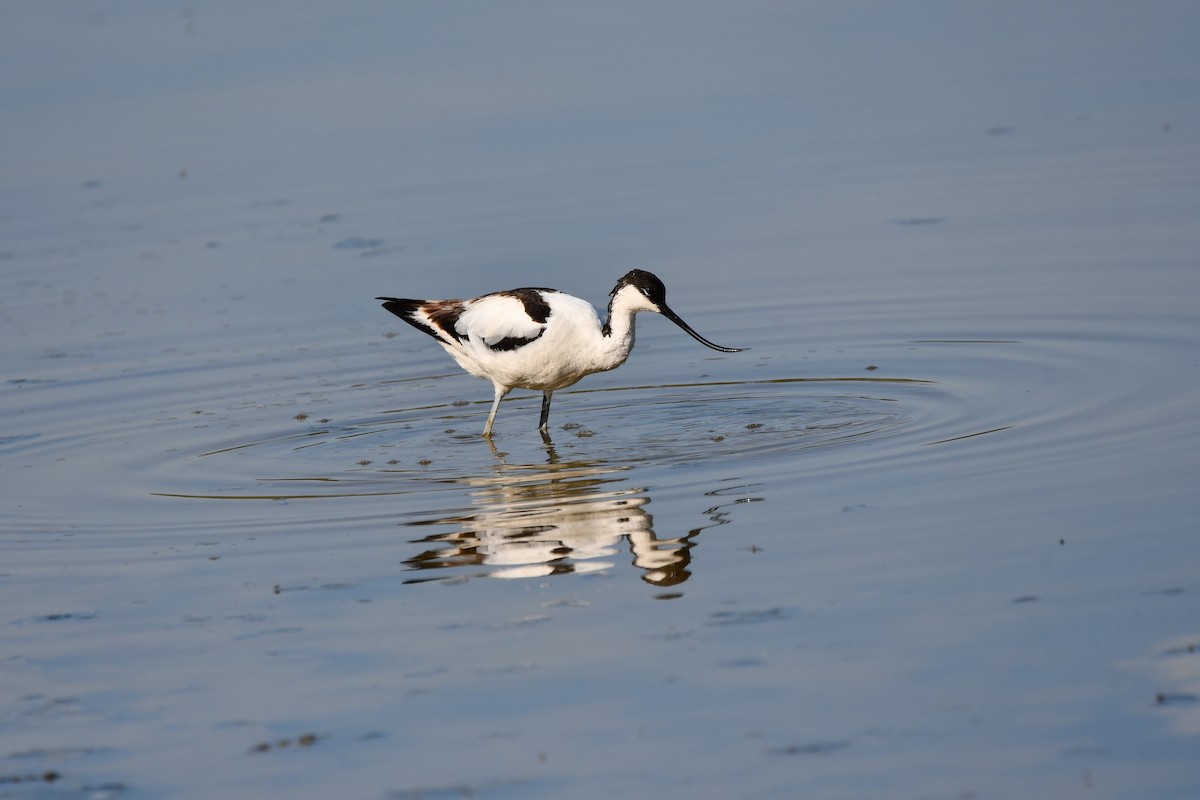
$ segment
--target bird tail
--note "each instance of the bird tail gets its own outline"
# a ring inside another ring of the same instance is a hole
[[[378,297],[374,299],[383,300],[382,307],[392,313],[408,322],[412,322],[412,317],[415,313],[423,304],[424,300],[407,299],[387,297]]]
[[[442,342],[455,343],[463,337],[453,327],[462,308],[456,301],[441,302],[423,300],[385,297],[375,298],[383,301],[382,307],[419,330]]]

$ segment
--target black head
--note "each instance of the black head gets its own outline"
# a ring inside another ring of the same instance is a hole
[[[610,307],[610,317],[615,302],[628,303],[625,307],[633,313],[643,310],[655,311],[666,317],[699,342],[709,348],[723,352],[739,352],[745,348],[731,348],[717,345],[701,336],[679,317],[666,303],[666,288],[662,281],[655,275],[645,270],[635,269],[629,272],[618,281],[611,294]],[[623,301],[617,301],[618,294],[630,290],[635,291],[645,299],[645,305],[627,294],[622,294]]]
[[[620,278],[609,296],[615,296],[623,287],[630,286],[637,290],[656,306],[665,307],[666,287],[660,279],[651,272],[635,268]]]

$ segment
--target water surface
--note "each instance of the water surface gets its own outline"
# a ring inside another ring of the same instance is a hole
[[[1189,5],[1031,4],[992,10],[927,3],[759,6],[443,7],[355,6],[15,7],[4,13],[0,241],[0,460],[5,512],[0,522],[0,795],[16,797],[986,797],[1193,797],[1200,789],[1196,502],[1200,172],[1193,9]],[[556,394],[548,443],[535,432],[540,394],[516,391],[502,406],[491,444],[479,436],[492,392],[370,299],[380,294],[439,297],[550,283],[602,305],[614,280],[633,266],[661,275],[674,308],[708,338],[750,351],[714,355],[651,314],[639,317],[638,345],[626,366]]]

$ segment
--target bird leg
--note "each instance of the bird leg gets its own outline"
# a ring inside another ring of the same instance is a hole
[[[545,433],[548,429],[548,419],[551,401],[552,390],[544,390],[540,416],[539,431]]]
[[[501,401],[511,390],[510,388],[499,384],[494,384],[495,397],[482,434],[485,437],[490,438],[493,424]]]

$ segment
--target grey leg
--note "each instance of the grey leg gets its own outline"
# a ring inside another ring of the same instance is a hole
[[[539,430],[545,433],[548,429],[548,419],[551,401],[552,389],[544,391],[540,417]]]
[[[501,401],[511,390],[510,388],[499,384],[494,384],[495,398],[486,422],[482,435],[490,438],[493,424]]]

